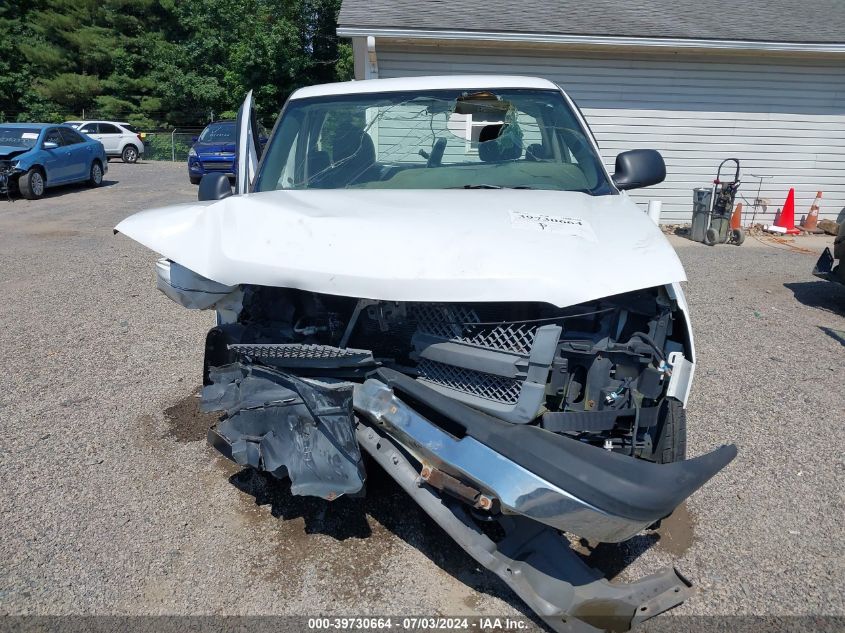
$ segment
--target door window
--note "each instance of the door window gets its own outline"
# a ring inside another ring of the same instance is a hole
[[[84,142],[84,139],[75,131],[68,128],[61,128],[60,131],[65,145],[72,145],[82,143]]]
[[[59,130],[55,128],[50,128],[47,132],[45,136],[44,143],[54,143],[58,146],[64,145],[64,143]]]
[[[94,123],[90,123],[83,126],[80,130],[82,133],[89,134],[98,134],[98,124]]]
[[[105,123],[99,123],[99,134],[121,134],[120,130],[115,126],[111,124]]]

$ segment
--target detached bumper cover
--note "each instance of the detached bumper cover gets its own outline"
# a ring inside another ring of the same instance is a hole
[[[465,480],[498,501],[505,512],[521,514],[546,525],[584,537],[606,542],[619,542],[631,537],[650,524],[667,516],[685,499],[729,463],[736,455],[736,446],[723,446],[710,453],[691,460],[660,465],[605,451],[535,427],[510,424],[469,408],[395,371],[382,369],[377,372],[380,380],[369,380],[355,387],[354,405],[357,412],[384,428],[387,433],[398,440],[417,460]],[[464,434],[462,438],[451,435],[402,401],[418,402]]]
[[[202,408],[206,411],[227,411],[227,417],[208,432],[209,443],[235,462],[269,472],[281,478],[290,477],[292,494],[314,496],[332,500],[344,494],[357,493],[362,489],[365,477],[360,451],[354,433],[352,406],[352,386],[348,383],[329,384],[303,380],[271,369],[235,364],[211,370],[210,377],[212,383],[203,389]]]

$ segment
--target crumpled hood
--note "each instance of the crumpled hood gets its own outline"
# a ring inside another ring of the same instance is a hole
[[[4,146],[0,145],[0,159],[7,160],[14,158],[30,151],[30,148],[23,148],[12,146]]]
[[[205,277],[227,285],[250,284],[294,288],[329,294],[384,300],[437,302],[538,301],[562,307],[642,288],[686,280],[681,263],[659,228],[625,195],[594,197],[572,191],[504,190],[329,190],[279,191],[233,196],[219,201],[184,204],[140,212],[122,221],[115,230]]]

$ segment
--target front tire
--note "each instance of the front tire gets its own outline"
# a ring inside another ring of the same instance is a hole
[[[121,157],[124,163],[128,163],[132,164],[137,162],[139,155],[138,149],[132,144],[128,144],[123,149]]]
[[[18,186],[20,191],[24,198],[31,200],[36,200],[43,197],[45,189],[45,181],[42,173],[39,169],[32,167],[18,179]]]
[[[668,398],[663,401],[658,416],[657,425],[651,430],[652,438],[652,453],[649,460],[657,463],[666,464],[684,460],[686,456],[687,432],[686,412],[680,402]]]
[[[103,178],[103,170],[102,166],[98,160],[93,161],[89,175],[88,184],[92,187],[98,187],[102,184]]]

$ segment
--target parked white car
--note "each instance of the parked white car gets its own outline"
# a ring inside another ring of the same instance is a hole
[[[233,461],[291,480],[291,494],[323,497],[364,494],[365,451],[471,556],[498,575],[556,631],[621,630],[683,602],[690,583],[670,568],[628,585],[609,583],[573,552],[563,532],[594,541],[622,542],[664,518],[737,455],[732,445],[686,460],[686,405],[696,359],[679,258],[661,231],[624,191],[662,182],[666,166],[657,151],[638,149],[618,154],[613,175],[606,170],[591,132],[575,104],[558,86],[544,79],[500,76],[452,76],[360,81],[302,88],[287,101],[262,156],[250,93],[238,114],[236,192],[225,174],[206,174],[199,184],[199,202],[145,211],[121,221],[116,230],[159,253],[158,286],[168,297],[188,308],[217,310],[218,324],[206,336],[203,408],[226,413],[207,435],[211,444]]]
[[[91,138],[100,141],[104,147],[108,157],[119,157],[126,163],[135,163],[143,155],[144,145],[142,137],[132,126],[124,122],[93,120],[89,121],[68,121],[64,123],[70,125]]]

